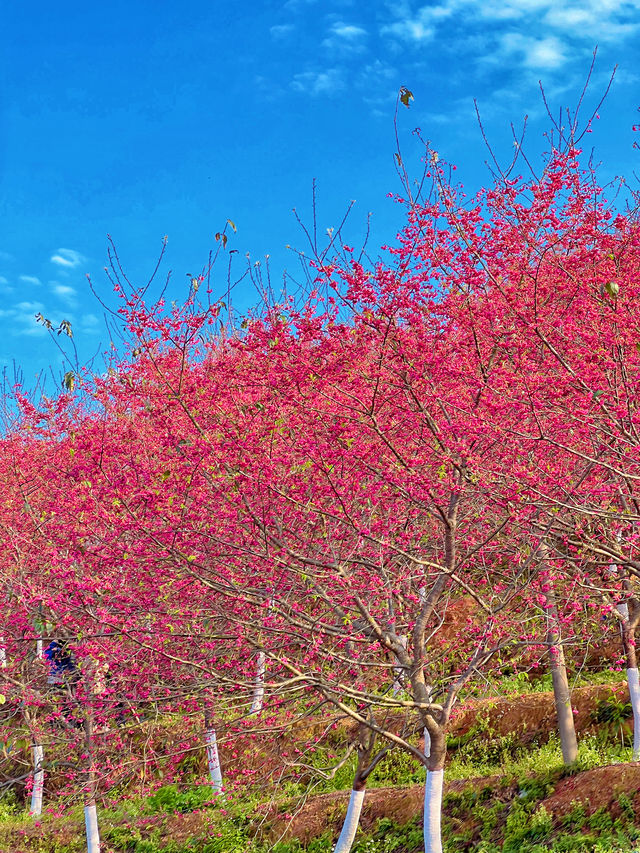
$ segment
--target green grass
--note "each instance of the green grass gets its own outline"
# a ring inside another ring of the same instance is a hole
[[[632,799],[622,794],[618,802],[621,815],[615,820],[603,809],[590,816],[578,804],[558,822],[541,805],[562,777],[611,763],[631,760],[625,724],[628,708],[612,691],[611,697],[600,700],[591,716],[600,727],[599,735],[581,738],[577,764],[568,770],[563,764],[558,737],[552,734],[547,743],[520,744],[521,731],[502,736],[492,729],[487,715],[478,717],[470,732],[460,737],[450,737],[445,779],[452,781],[495,776],[497,780],[467,787],[446,796],[443,823],[444,847],[446,853],[614,853],[640,848],[640,835]],[[329,779],[316,771],[328,770],[345,741],[345,730],[336,730],[322,743],[295,753],[297,767],[292,763],[278,784],[257,784],[215,799],[208,785],[201,784],[202,756],[196,749],[179,782],[166,783],[147,796],[127,796],[127,788],[110,792],[113,802],[100,805],[99,821],[106,851],[125,853],[303,853],[299,841],[267,843],[261,833],[268,806],[278,811],[293,811],[310,795],[350,789],[354,775],[355,755]],[[30,832],[34,823],[11,792],[0,799],[0,849],[9,853],[84,853],[83,813],[79,805],[67,807],[62,817],[42,816],[40,835]],[[421,816],[401,827],[385,817],[369,832],[359,834],[353,853],[416,853],[422,849]],[[371,789],[423,783],[425,771],[410,755],[395,749],[380,763],[368,781]],[[329,853],[333,848],[331,833],[327,830],[305,848],[305,853]],[[512,676],[501,685],[506,696],[531,691],[524,676]],[[620,673],[589,675],[589,683],[620,683]],[[167,721],[167,733],[179,728],[180,719]],[[543,678],[535,681],[535,689],[549,689]]]

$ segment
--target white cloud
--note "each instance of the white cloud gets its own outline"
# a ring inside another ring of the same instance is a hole
[[[396,78],[398,73],[396,69],[376,58],[372,63],[369,63],[361,68],[357,78],[359,85],[371,88],[376,89],[388,84]],[[393,103],[397,94],[395,88],[390,89]]]
[[[334,23],[331,28],[331,34],[342,39],[351,40],[357,39],[368,34],[364,28],[358,26],[346,24],[340,21]]]
[[[20,312],[31,312],[35,313],[42,310],[43,306],[41,302],[23,301],[16,304],[15,309]]]
[[[20,275],[19,278],[20,281],[26,284],[36,285],[40,285],[41,283],[39,278],[35,276],[27,275]]]
[[[344,88],[344,82],[342,81],[340,71],[334,67],[321,72],[303,72],[295,75],[291,85],[295,91],[304,92],[313,96],[337,93]]]
[[[270,31],[271,35],[275,38],[279,38],[283,37],[287,35],[294,30],[293,25],[289,24],[285,24],[281,25],[275,25],[270,27]]]
[[[8,279],[5,277],[0,275],[0,285],[7,285],[8,283]]]
[[[74,288],[54,281],[50,282],[51,288],[53,293],[67,303],[71,303],[75,302],[76,292]]]
[[[99,324],[99,320],[97,316],[91,313],[89,313],[82,316],[81,322],[80,324],[83,331],[89,332],[93,331],[97,328]]]
[[[439,29],[445,22],[468,35],[469,29],[494,25],[494,35],[500,38],[506,35],[537,40],[532,53],[520,53],[520,60],[525,67],[540,68],[558,68],[573,53],[566,42],[581,42],[592,47],[594,43],[623,38],[640,30],[640,0],[502,0],[492,3],[481,0],[444,0],[436,5],[411,3],[407,0],[387,3],[390,21],[381,27],[380,34],[400,41],[421,43],[439,36]],[[443,38],[450,38],[450,30],[442,33]],[[509,31],[508,27],[518,27]]]
[[[554,36],[540,39],[533,37],[511,32],[503,35],[501,39],[501,54],[509,56],[516,55],[524,66],[534,69],[551,69],[558,68],[566,62],[567,57],[563,43]]]
[[[64,268],[74,268],[82,264],[84,260],[83,256],[75,250],[63,248],[59,248],[54,255],[50,258],[51,262]]]
[[[435,27],[427,25],[422,21],[416,18],[407,18],[382,27],[381,30],[381,35],[387,35],[407,41],[423,42],[432,39],[435,35]]]
[[[593,22],[593,12],[585,7],[577,8],[570,8],[559,6],[550,9],[545,16],[545,19],[548,24],[559,29],[566,29],[576,27],[592,26]]]
[[[364,52],[365,48],[364,39],[367,35],[367,31],[362,27],[351,24],[347,24],[341,21],[336,21],[331,25],[328,37],[323,40],[322,45],[324,47],[342,54],[351,54]]]
[[[27,335],[42,335],[47,332],[42,325],[37,323],[35,319],[36,313],[41,313],[44,307],[42,303],[34,301],[22,301],[7,309],[0,310],[0,315],[5,321],[3,325],[9,332],[14,332],[22,336]]]

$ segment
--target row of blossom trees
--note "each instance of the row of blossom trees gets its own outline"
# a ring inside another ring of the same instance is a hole
[[[564,757],[570,764],[578,755],[564,655],[619,625],[634,712],[634,759],[640,754],[640,693],[634,639],[640,611],[637,589],[638,454],[640,237],[635,211],[614,215],[572,141],[552,148],[541,173],[525,180],[501,176],[471,200],[446,179],[445,165],[429,152],[422,197],[406,197],[407,223],[385,261],[368,269],[345,247],[345,258],[315,263],[315,288],[301,306],[288,299],[248,318],[244,329],[216,331],[221,304],[199,298],[197,286],[181,307],[145,303],[145,291],[118,286],[130,350],[102,376],[78,375],[75,388],[35,404],[18,394],[20,414],[0,445],[5,493],[0,509],[4,548],[0,550],[3,728],[26,727],[34,747],[33,811],[39,811],[48,746],[57,735],[77,744],[78,761],[69,776],[84,792],[89,852],[99,849],[96,804],[101,788],[120,779],[123,751],[141,761],[135,732],[147,710],[199,718],[214,791],[223,790],[217,744],[219,732],[257,731],[267,739],[287,714],[308,714],[318,698],[356,722],[358,759],[349,811],[336,851],[350,850],[369,774],[390,748],[404,749],[426,768],[424,835],[426,853],[441,851],[440,818],[448,727],[460,697],[471,681],[499,679],[503,666],[550,665]],[[54,638],[72,653],[76,668],[55,686],[57,702],[43,686],[42,644]],[[163,744],[144,742],[144,761],[164,761]]]

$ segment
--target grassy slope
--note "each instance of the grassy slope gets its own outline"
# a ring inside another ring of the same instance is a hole
[[[550,696],[541,692],[485,703],[459,716],[456,735],[451,738],[443,825],[446,850],[492,853],[564,851],[628,851],[640,846],[640,764],[619,765],[630,760],[628,711],[624,694],[615,698],[610,687],[585,688],[578,720],[582,733],[579,762],[569,771],[563,767],[558,743],[548,726]],[[133,796],[111,807],[102,805],[100,819],[105,853],[184,853],[197,850],[201,853],[292,853],[303,849],[311,853],[330,851],[345,809],[352,768],[346,765],[332,780],[290,779],[281,786],[277,798],[273,787],[257,786],[248,793],[232,793],[222,801],[207,804],[211,793],[192,776],[178,786],[166,786],[147,798]],[[422,771],[405,755],[396,751],[376,771],[366,801],[355,853],[413,853],[422,850],[420,820]],[[79,853],[85,849],[81,809],[75,806],[59,817],[46,815],[37,825],[6,797],[0,807],[0,849],[5,853]],[[513,712],[521,713],[523,725],[513,727]]]

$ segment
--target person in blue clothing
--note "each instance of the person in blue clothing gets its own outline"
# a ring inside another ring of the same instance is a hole
[[[47,683],[52,684],[63,684],[77,680],[77,667],[72,654],[68,648],[68,644],[64,641],[61,643],[54,639],[49,644],[44,651],[44,658],[49,662],[50,666],[49,674],[47,678]]]
[[[69,724],[75,727],[82,724],[74,717],[73,711],[76,704],[74,696],[75,692],[75,687],[79,679],[80,675],[77,665],[66,641],[60,641],[53,639],[44,650],[43,655],[49,666],[49,671],[46,682],[63,695],[62,713]]]

